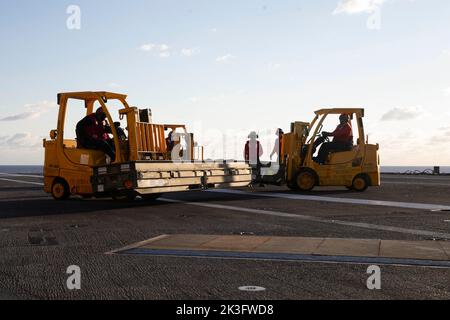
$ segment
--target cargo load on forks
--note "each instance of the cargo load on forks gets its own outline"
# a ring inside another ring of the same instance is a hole
[[[80,195],[84,197],[109,197],[132,200],[137,196],[147,199],[156,198],[162,193],[215,188],[244,187],[251,184],[252,176],[251,167],[244,162],[203,161],[203,147],[198,146],[194,139],[194,135],[188,132],[185,125],[167,124],[153,124],[151,109],[139,109],[128,105],[125,95],[107,92],[75,92],[58,94],[59,115],[56,129],[50,131],[50,140],[44,139],[45,156],[44,175],[44,190],[58,200],[63,200],[73,195]],[[84,101],[85,115],[90,115],[98,108],[103,108],[113,141],[115,152],[115,161],[110,161],[103,151],[84,148],[76,139],[65,139],[65,132],[75,132],[75,128],[66,128],[65,125],[68,108],[72,108],[71,101]],[[112,111],[117,108],[119,103],[118,119],[125,122],[126,130],[121,128]],[[127,132],[125,137],[121,132]]]

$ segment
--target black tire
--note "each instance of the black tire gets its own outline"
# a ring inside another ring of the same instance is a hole
[[[297,190],[304,192],[307,192],[313,190],[314,188],[318,183],[317,175],[314,170],[308,169],[302,169],[297,175],[295,181],[296,187],[297,185]]]
[[[365,174],[358,174],[353,180],[352,186],[352,190],[359,192],[363,192],[366,191],[370,184],[370,178]]]
[[[70,191],[68,183],[63,179],[61,178],[56,178],[53,183],[52,185],[51,192],[52,196],[55,200],[60,201],[67,200],[70,196]]]

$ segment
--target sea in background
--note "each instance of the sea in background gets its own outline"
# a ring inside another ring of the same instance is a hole
[[[417,172],[422,172],[426,171],[428,172],[433,171],[434,166],[382,166],[381,168],[381,172],[384,173],[398,173]],[[450,166],[441,166],[440,169],[440,173],[450,174]]]
[[[36,166],[30,165],[26,166],[6,165],[0,165],[0,173],[21,174],[35,174],[42,175],[43,171],[43,167],[35,165]],[[381,173],[397,173],[416,172],[420,172],[433,170],[433,166],[381,166]],[[440,168],[440,172],[450,174],[450,166],[444,166]]]
[[[0,165],[0,173],[4,173],[17,174],[15,173],[24,174],[35,174],[42,175],[43,173],[43,166],[33,165],[22,165],[24,166],[16,165]]]

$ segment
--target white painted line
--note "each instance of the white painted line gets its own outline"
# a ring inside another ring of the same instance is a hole
[[[116,249],[105,253],[106,255],[110,255],[123,251],[125,251],[140,247],[142,247],[153,242],[167,238],[170,235],[160,235],[160,236],[139,242],[129,245],[126,246],[119,249]]]
[[[442,233],[424,230],[412,229],[398,227],[379,225],[366,223],[337,220],[330,220],[318,217],[296,214],[282,212],[247,208],[223,205],[198,202],[187,202],[164,198],[160,198],[157,200],[172,203],[179,203],[202,207],[227,210],[250,213],[275,216],[287,218],[301,219],[301,220],[332,224],[339,225],[384,231],[395,232],[420,236],[439,238],[450,239],[450,234],[446,233]]]
[[[45,184],[43,183],[33,182],[20,180],[10,179],[0,178],[0,181],[2,181],[14,182],[18,183],[27,184],[43,186]]]
[[[44,178],[44,176],[40,175],[34,175],[18,174],[1,173],[0,174],[0,175],[14,177],[25,177],[40,178]]]
[[[219,189],[215,190],[208,190],[208,192],[212,192],[229,194],[265,197],[274,198],[281,198],[295,200],[313,201],[350,204],[357,204],[369,206],[381,206],[403,208],[425,210],[450,210],[450,206],[432,204],[418,203],[396,202],[392,201],[370,200],[365,199],[343,198],[320,196],[280,193],[273,193],[269,192],[265,193],[257,192],[248,192],[236,190],[230,190]]]
[[[404,182],[386,181],[382,181],[382,184],[390,184],[407,185],[411,185],[430,186],[445,186],[450,187],[450,183],[442,183],[424,182]]]

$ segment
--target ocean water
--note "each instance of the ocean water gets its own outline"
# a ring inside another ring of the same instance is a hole
[[[17,174],[15,173],[24,174],[35,174],[42,175],[43,173],[43,166],[31,165],[22,166],[10,165],[0,165],[0,173],[4,173]]]
[[[0,173],[4,173],[17,174],[15,173],[24,174],[43,174],[43,166],[26,166],[4,165],[0,165]],[[418,171],[422,172],[426,170],[433,170],[433,166],[381,166],[381,173],[402,173],[414,171]],[[440,172],[450,174],[450,166],[444,166],[440,168]]]
[[[414,172],[433,171],[434,166],[382,166],[381,168],[381,172],[384,173],[399,173]],[[440,169],[440,173],[443,173],[450,174],[450,166],[441,166]]]

